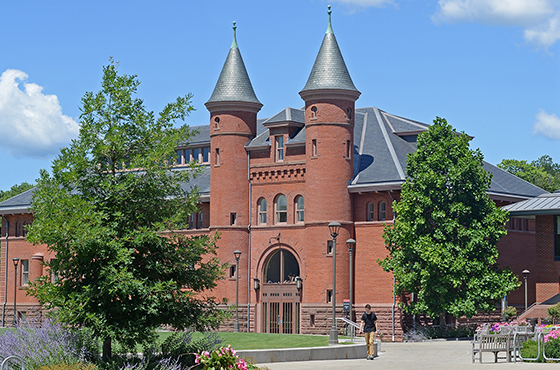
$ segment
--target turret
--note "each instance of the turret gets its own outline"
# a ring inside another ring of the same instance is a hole
[[[342,56],[331,25],[331,11],[329,6],[328,14],[329,18],[327,30],[308,80],[300,95],[305,102],[306,152],[306,217],[314,221],[350,221],[352,217],[350,196],[347,189],[347,183],[353,176],[353,135],[355,102],[361,94],[354,85]]]
[[[246,287],[249,256],[249,240],[248,227],[250,222],[249,201],[248,162],[245,144],[256,135],[257,113],[262,106],[255,94],[237,44],[236,35],[236,26],[234,21],[233,41],[212,96],[205,104],[210,113],[211,158],[211,173],[210,230],[219,230],[221,236],[217,243],[219,256],[222,261],[229,261],[235,267],[234,251],[239,249],[242,253],[239,262],[240,302],[247,302],[247,291]],[[227,279],[213,291],[217,298],[227,297],[231,303],[235,297],[230,293],[235,292],[235,280]],[[235,275],[235,270],[230,270],[229,274]]]

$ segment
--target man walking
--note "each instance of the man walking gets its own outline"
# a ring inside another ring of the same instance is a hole
[[[365,305],[366,311],[361,318],[360,330],[365,334],[365,338],[367,346],[367,360],[374,360],[374,347],[376,331],[376,325],[377,317],[375,313],[371,311],[371,306],[368,304]]]

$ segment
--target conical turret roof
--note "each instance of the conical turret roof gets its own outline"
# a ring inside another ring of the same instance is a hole
[[[218,102],[247,102],[261,104],[256,96],[251,83],[236,41],[236,26],[234,21],[234,31],[233,42],[212,95],[207,103]]]
[[[329,13],[329,24],[320,49],[306,85],[300,93],[315,90],[333,89],[353,91],[358,92],[353,83],[341,53],[331,26],[331,11],[329,6],[328,15]]]

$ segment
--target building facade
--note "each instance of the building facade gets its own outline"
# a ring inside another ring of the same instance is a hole
[[[230,264],[226,277],[211,294],[219,299],[226,298],[232,305],[239,294],[240,330],[273,333],[327,334],[331,326],[331,307],[334,299],[338,317],[347,316],[343,302],[351,299],[352,312],[361,312],[368,302],[380,318],[379,328],[386,338],[400,339],[408,319],[397,306],[400,298],[392,296],[393,277],[378,265],[377,260],[385,257],[387,253],[382,236],[385,225],[391,225],[393,218],[392,203],[399,200],[401,186],[405,179],[407,154],[416,151],[416,137],[429,125],[391,114],[376,107],[356,108],[359,92],[350,76],[332,28],[329,11],[327,31],[307,82],[299,93],[305,108],[286,108],[269,119],[257,118],[262,105],[253,89],[237,43],[234,25],[234,39],[213,93],[206,105],[210,115],[209,125],[198,127],[199,133],[191,142],[177,148],[177,167],[195,159],[203,168],[202,174],[185,186],[185,190],[196,185],[201,195],[200,211],[192,216],[185,234],[220,233],[218,257]],[[42,274],[41,260],[52,258],[44,246],[33,246],[26,242],[17,224],[33,221],[29,211],[33,189],[0,204],[6,238],[2,241],[0,298],[8,317],[14,301],[6,288],[19,288],[18,304],[22,313],[39,311],[38,303],[29,297],[24,297],[26,282]],[[510,233],[500,242],[500,264],[512,266],[514,272],[521,275],[524,261],[534,260],[535,226],[533,219],[509,224]],[[543,190],[485,162],[485,168],[494,174],[488,194],[500,207],[544,194]],[[28,259],[26,276],[21,270],[15,283],[11,258]],[[341,225],[334,241],[328,226],[334,220]],[[509,303],[522,304],[522,294],[513,292]],[[333,295],[333,259],[336,255],[336,288]],[[230,331],[234,322],[229,322],[221,329]],[[234,251],[241,251],[239,262],[234,258]]]

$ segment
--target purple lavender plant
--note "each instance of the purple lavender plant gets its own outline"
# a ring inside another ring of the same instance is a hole
[[[35,369],[45,365],[62,364],[72,364],[80,362],[84,362],[88,351],[79,345],[81,341],[77,332],[69,330],[58,323],[51,321],[45,321],[41,322],[20,322],[15,329],[5,331],[0,337],[0,356],[6,357],[12,355],[16,355],[25,360],[25,369]]]

